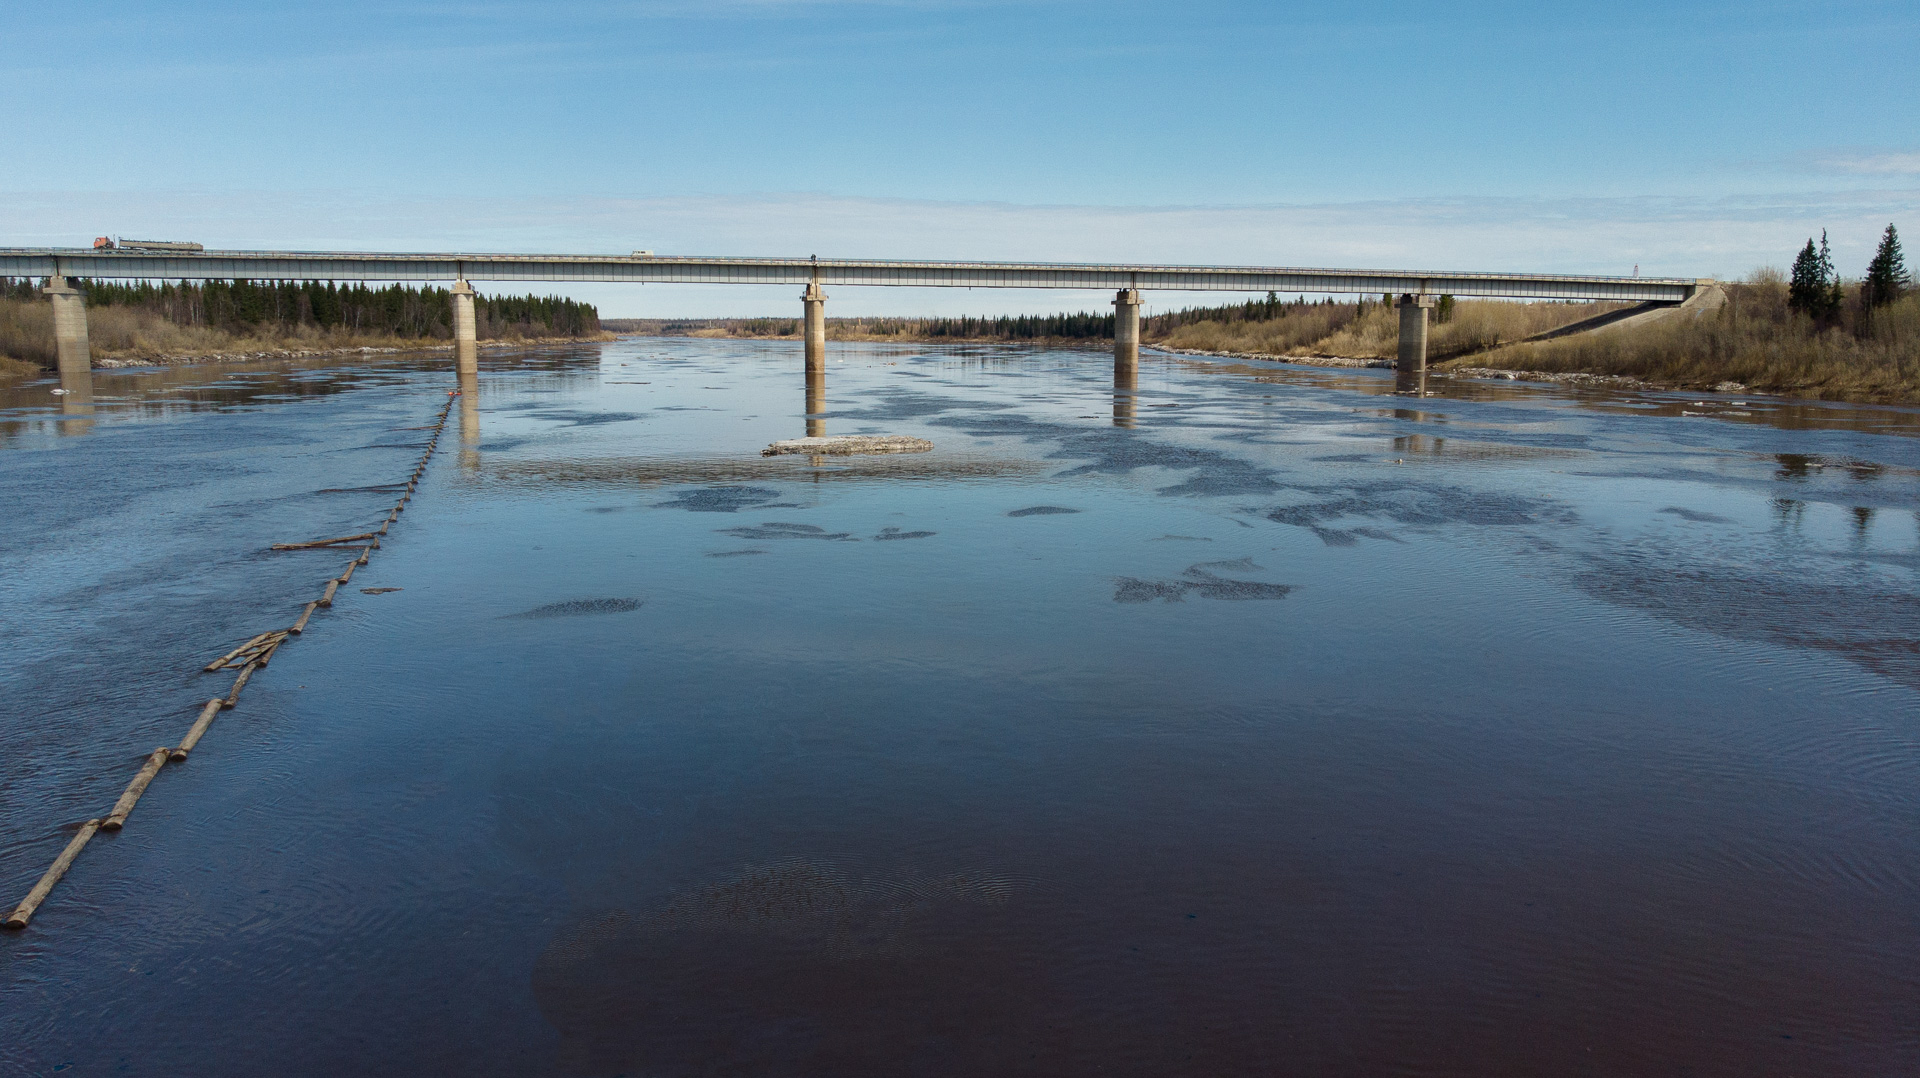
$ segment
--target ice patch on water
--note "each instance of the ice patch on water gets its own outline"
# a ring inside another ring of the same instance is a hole
[[[654,503],[654,507],[680,509],[695,512],[718,512],[731,513],[746,508],[762,507],[781,496],[778,490],[748,486],[717,486],[676,492],[671,500]]]
[[[642,607],[644,600],[633,598],[599,598],[595,599],[571,600],[552,603],[505,617],[517,619],[537,619],[628,612],[636,611]]]
[[[1044,515],[1078,514],[1082,510],[1049,505],[1040,505],[1007,512],[1008,517],[1022,517]]]

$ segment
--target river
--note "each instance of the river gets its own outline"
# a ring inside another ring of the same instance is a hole
[[[647,339],[484,357],[408,510],[340,596],[262,670],[187,761],[162,770],[124,831],[94,839],[27,929],[0,937],[0,1062],[36,1074],[1885,1075],[1920,1071],[1920,411],[1434,379],[1429,397],[1395,396],[1392,373],[1145,355],[1136,385],[1116,385],[1105,354],[997,346],[833,345],[824,384],[805,383],[795,342]],[[0,905],[19,901],[85,818],[102,815],[153,747],[171,745],[231,678],[199,667],[257,632],[287,624],[348,555],[268,546],[368,530],[412,465],[454,382],[444,355],[96,372],[90,392],[51,396],[49,380],[0,390],[0,724]],[[768,442],[810,433],[918,435],[933,452],[859,457],[760,456]]]

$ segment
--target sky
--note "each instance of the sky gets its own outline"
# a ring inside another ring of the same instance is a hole
[[[13,4],[0,24],[0,71],[15,91],[0,133],[0,246],[83,246],[98,234],[199,241],[215,248],[564,252],[1137,262],[1730,276],[1789,261],[1807,237],[1828,229],[1842,272],[1860,273],[1886,223],[1920,223],[1920,5],[1872,0],[1807,3],[1481,3],[998,2],[994,0],[559,0],[539,4],[324,0],[291,5],[189,0],[167,3]],[[571,288],[609,317],[787,314],[799,309],[791,288],[606,285]],[[1101,307],[1104,293],[843,288],[829,303],[830,314],[1000,313]],[[1148,295],[1149,311],[1209,297]]]

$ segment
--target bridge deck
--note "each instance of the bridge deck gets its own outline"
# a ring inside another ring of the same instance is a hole
[[[1414,293],[1488,297],[1677,302],[1691,297],[1701,281],[1675,278],[1267,267],[598,255],[219,251],[192,254],[52,248],[0,248],[0,276],[41,277],[52,275],[117,279],[213,279],[373,281],[522,281],[804,285],[816,279],[824,286],[1117,289],[1302,293]]]

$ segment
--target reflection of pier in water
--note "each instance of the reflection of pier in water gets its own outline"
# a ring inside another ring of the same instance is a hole
[[[60,373],[61,387],[65,392],[61,399],[61,409],[63,421],[59,426],[60,434],[67,436],[88,434],[93,428],[95,409],[92,371],[87,368],[73,369],[61,368]]]
[[[807,437],[824,437],[825,433],[826,375],[824,368],[808,367],[805,372],[806,387],[805,394],[805,428]]]
[[[1138,383],[1138,366],[1115,364],[1113,376],[1113,403],[1112,408],[1113,426],[1130,429],[1135,426],[1135,412]]]
[[[461,371],[458,376],[461,446],[459,456],[460,467],[463,472],[471,473],[478,470],[479,460],[480,425],[478,403],[478,372]]]

